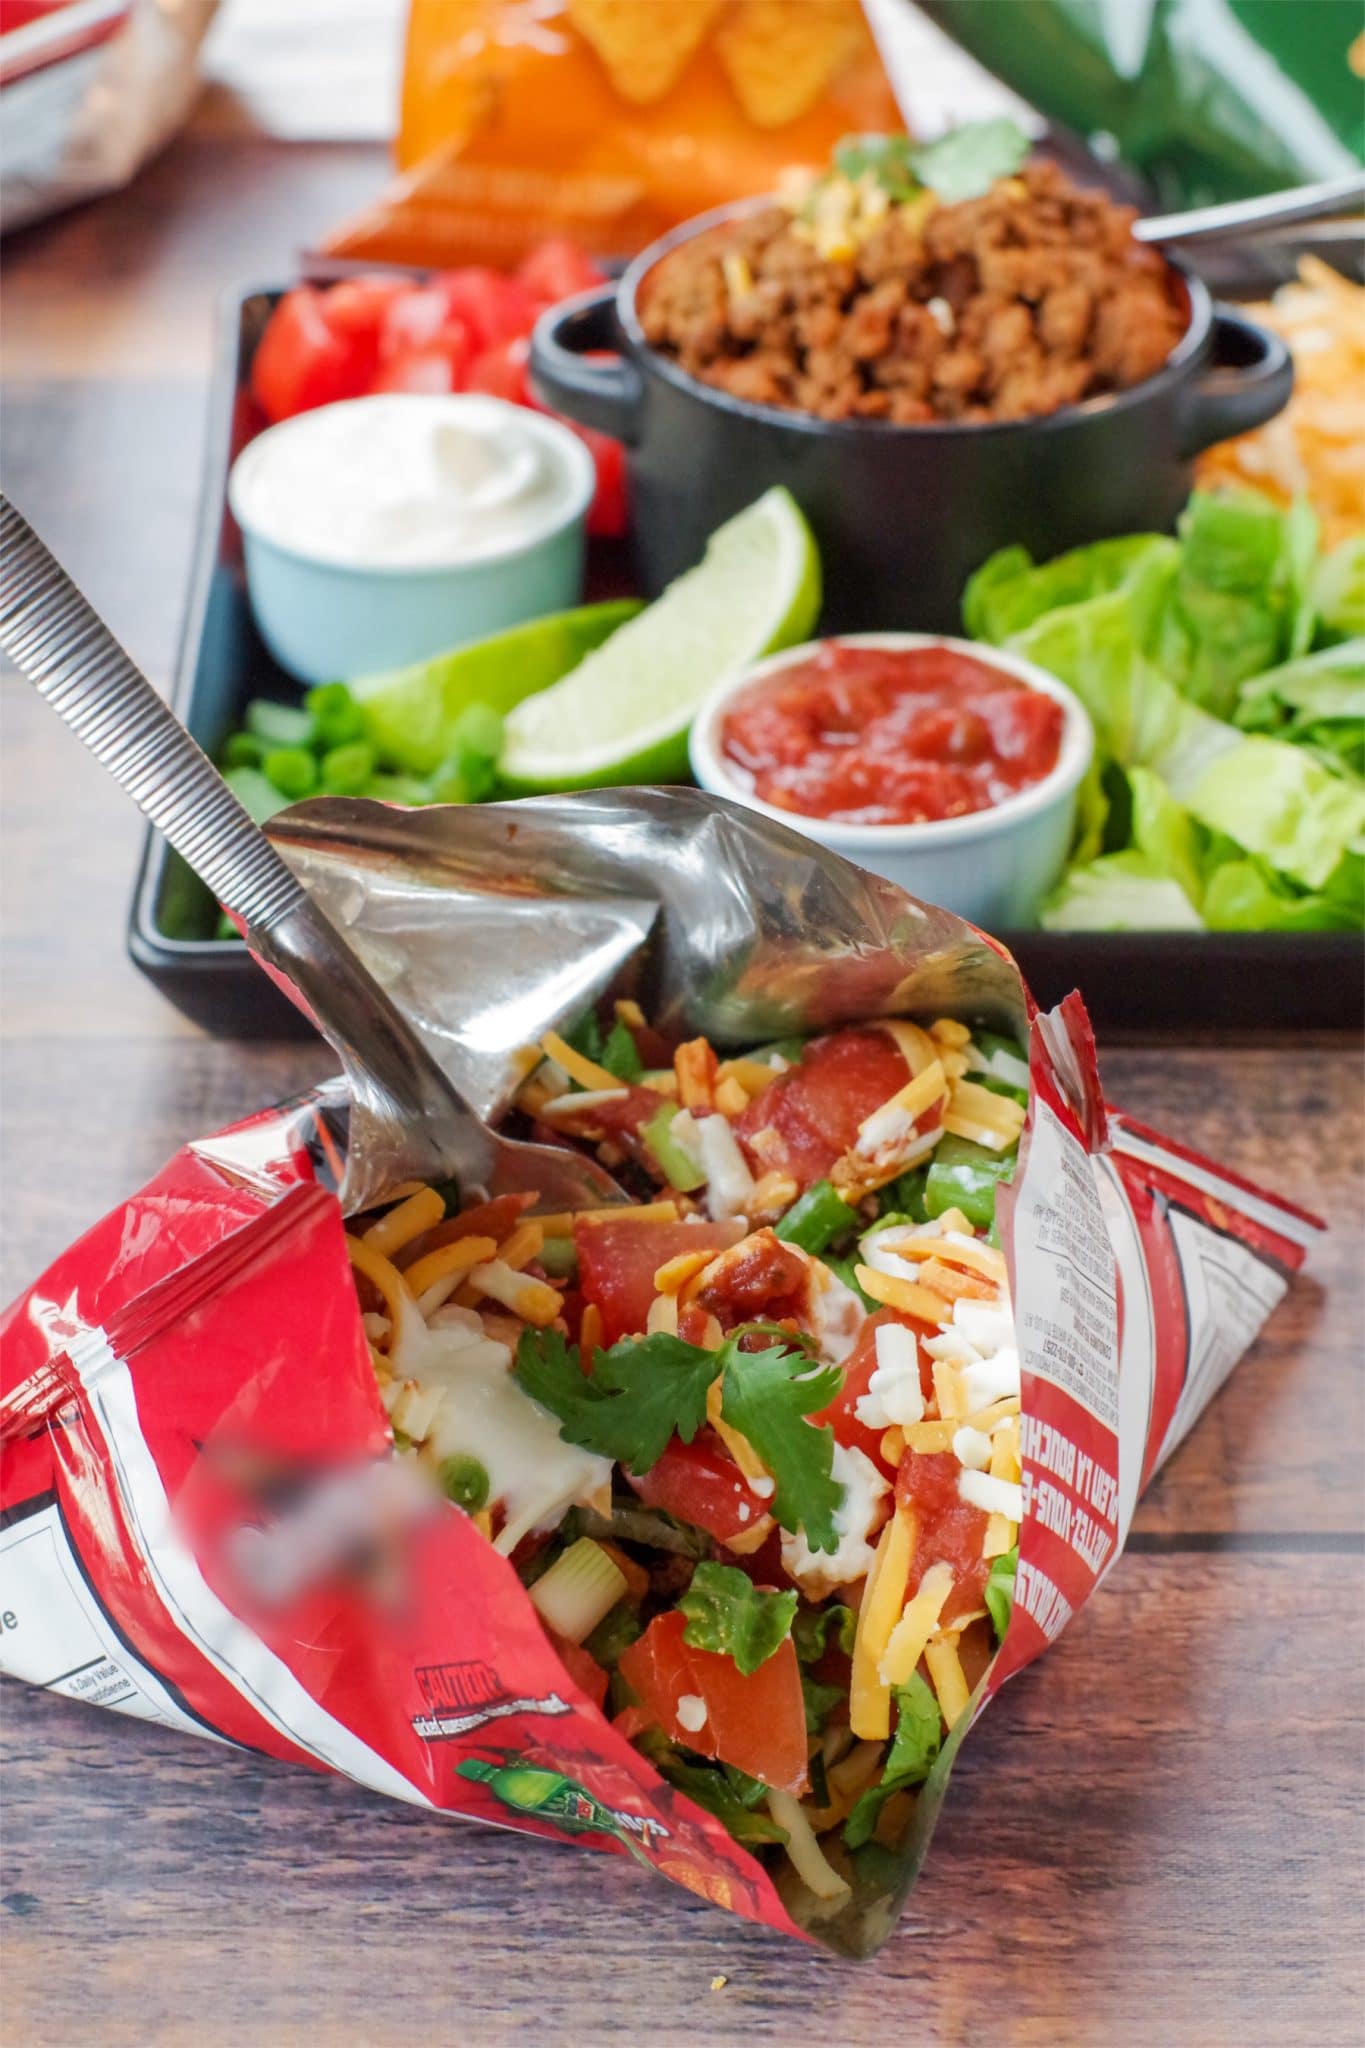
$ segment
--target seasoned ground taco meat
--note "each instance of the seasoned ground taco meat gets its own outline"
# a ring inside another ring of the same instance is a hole
[[[1132,240],[1132,213],[1100,192],[1079,190],[1051,163],[1035,162],[975,200],[943,205],[927,193],[891,212],[846,258],[823,257],[780,206],[703,233],[681,244],[653,269],[642,288],[641,320],[647,340],[691,374],[744,400],[840,419],[985,422],[1045,414],[1093,395],[1127,388],[1156,372],[1188,326],[1188,310],[1179,280],[1158,253]]]

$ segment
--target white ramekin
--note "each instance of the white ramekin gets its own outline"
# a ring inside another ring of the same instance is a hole
[[[824,643],[814,642],[782,651],[721,684],[704,702],[693,723],[690,742],[691,765],[698,784],[713,794],[731,799],[803,833],[863,867],[896,882],[919,899],[950,909],[988,930],[1024,929],[1034,924],[1042,900],[1061,874],[1072,839],[1078,789],[1093,756],[1094,737],[1088,714],[1073,693],[1053,676],[1008,652],[963,640],[916,633],[886,632],[837,636],[839,645],[910,650],[937,646],[964,654],[1062,703],[1065,719],[1057,764],[1043,780],[987,809],[939,822],[893,825],[860,825],[816,818],[759,801],[720,750],[722,716],[738,691],[807,659]]]
[[[581,601],[586,521],[596,482],[593,461],[584,444],[559,420],[482,395],[416,394],[377,400],[357,399],[338,402],[351,407],[381,403],[456,415],[466,405],[515,418],[519,432],[533,434],[551,450],[568,483],[564,505],[524,535],[467,558],[416,564],[341,562],[288,544],[253,521],[248,486],[251,469],[266,441],[280,442],[315,416],[304,413],[265,430],[240,453],[229,477],[229,505],[241,531],[250,604],[261,636],[279,665],[307,684],[343,680],[408,666]]]

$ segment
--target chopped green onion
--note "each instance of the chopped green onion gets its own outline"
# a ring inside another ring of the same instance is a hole
[[[320,767],[322,789],[329,793],[346,795],[363,793],[375,771],[376,763],[374,749],[364,741],[353,741],[331,747],[322,755]]]
[[[363,739],[366,731],[364,716],[346,684],[341,681],[315,686],[307,692],[303,703],[313,722],[313,735],[317,744],[324,749],[330,749]]]
[[[582,1537],[572,1544],[530,1588],[530,1599],[546,1624],[563,1638],[577,1644],[594,1631],[628,1590],[626,1578],[606,1551],[589,1537]]]
[[[315,758],[305,747],[277,747],[266,753],[262,766],[266,777],[284,796],[292,801],[311,795],[317,786],[318,770]]]
[[[286,806],[288,800],[260,770],[247,766],[226,768],[223,778],[256,824],[263,824]]]
[[[455,1454],[443,1461],[440,1468],[441,1484],[448,1498],[469,1513],[474,1513],[486,1506],[490,1490],[490,1480],[487,1470],[479,1460],[468,1454]]]
[[[938,1143],[926,1179],[925,1204],[929,1218],[935,1218],[952,1208],[959,1209],[976,1230],[990,1230],[994,1224],[997,1185],[1012,1178],[1016,1160],[1016,1153],[997,1153],[948,1132]]]
[[[821,1180],[810,1187],[775,1225],[775,1234],[780,1240],[791,1243],[811,1254],[819,1254],[856,1220],[854,1211],[828,1180]]]
[[[577,1263],[576,1248],[572,1237],[546,1237],[538,1259],[547,1274],[559,1278],[567,1278],[576,1271]]]
[[[265,744],[258,735],[245,731],[237,731],[228,736],[222,751],[222,765],[228,767],[249,766],[259,768],[266,752]]]
[[[688,1192],[704,1184],[707,1175],[693,1156],[670,1136],[670,1126],[679,1112],[677,1103],[667,1102],[641,1128],[639,1135],[670,1185],[681,1192]]]
[[[278,703],[272,700],[258,699],[248,703],[245,715],[245,729],[272,748],[308,747],[313,735],[313,719],[303,708]]]
[[[373,776],[366,791],[367,795],[378,800],[401,805],[412,806],[426,805],[432,801],[433,792],[430,784],[415,777],[379,772]]]

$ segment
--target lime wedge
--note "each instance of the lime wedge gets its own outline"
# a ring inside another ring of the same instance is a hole
[[[640,600],[628,599],[593,604],[546,616],[409,667],[353,680],[349,687],[364,716],[367,737],[387,766],[418,776],[432,775],[449,758],[453,730],[462,712],[476,703],[505,714],[529,694],[555,683],[641,609]]]
[[[687,731],[696,709],[715,686],[769,652],[797,643],[810,635],[820,604],[820,567],[816,543],[791,493],[776,486],[712,535],[702,562],[675,581],[662,596],[552,686],[522,700],[508,715],[498,781],[516,793],[553,792],[635,782],[681,780],[687,777]]]

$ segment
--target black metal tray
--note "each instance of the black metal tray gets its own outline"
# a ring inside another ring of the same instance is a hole
[[[1150,1032],[1358,1029],[1365,1018],[1365,957],[1357,934],[1185,933],[1124,934],[1003,933],[1038,1002],[1047,1007],[1077,987],[1101,1029]],[[297,702],[298,686],[277,667],[258,635],[248,605],[238,532],[226,506],[226,479],[234,454],[261,424],[246,389],[251,359],[279,290],[259,288],[232,297],[222,311],[189,603],[177,661],[172,702],[192,735],[212,754],[241,719],[247,700],[264,695]],[[128,943],[131,958],[179,1010],[218,1036],[246,1037],[306,1036],[312,1030],[236,941],[216,938],[218,912],[208,893],[158,834],[148,832],[129,918]],[[624,575],[618,547],[607,547],[591,557],[593,595],[620,594]]]

